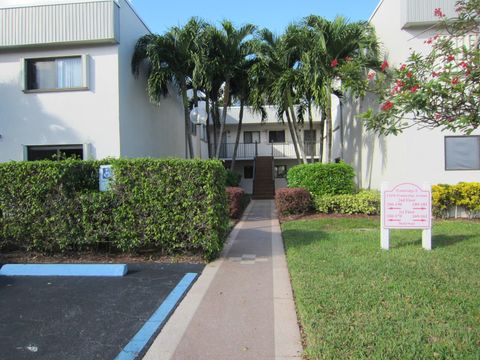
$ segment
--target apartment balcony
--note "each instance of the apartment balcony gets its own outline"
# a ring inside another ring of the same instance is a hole
[[[450,18],[456,16],[455,7],[456,1],[450,0],[401,0],[401,12],[402,28],[406,28],[431,25],[436,23],[440,20],[434,14],[434,10],[437,8],[441,8],[442,12],[446,14],[446,16]]]
[[[239,143],[238,146],[236,160],[252,160],[257,156],[272,156],[279,159],[296,159],[296,155],[294,145],[291,143]],[[223,160],[232,160],[235,144],[236,143],[223,143],[220,148],[219,158]],[[318,157],[318,144],[316,143],[310,145],[310,143],[305,143],[305,153],[307,157],[311,156],[313,150],[314,157]]]
[[[43,46],[54,46],[68,44],[113,43],[117,43],[119,38],[119,6],[114,0],[80,1],[73,3],[59,3],[55,4],[9,7],[0,8],[0,48],[11,48]]]

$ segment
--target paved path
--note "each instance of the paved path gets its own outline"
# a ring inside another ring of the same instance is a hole
[[[219,360],[242,359],[301,359],[301,342],[279,225],[272,200],[253,200],[248,207],[242,220],[237,225],[231,234],[220,259],[208,265],[154,342],[143,359],[149,360],[172,359]]]

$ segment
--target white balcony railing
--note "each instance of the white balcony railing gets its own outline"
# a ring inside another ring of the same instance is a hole
[[[237,151],[237,159],[252,159],[256,156],[272,156],[275,158],[288,158],[295,159],[296,155],[294,145],[290,143],[239,143]],[[220,148],[220,159],[231,159],[233,156],[235,143],[223,143]],[[311,155],[312,147],[305,143],[305,152],[307,156]],[[317,154],[317,144],[314,144],[313,151],[315,157]]]

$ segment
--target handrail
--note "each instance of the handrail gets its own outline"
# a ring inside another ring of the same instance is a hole
[[[237,151],[237,159],[252,159],[256,156],[271,156],[275,158],[294,158],[296,157],[293,144],[288,142],[280,143],[263,143],[254,142],[252,143],[239,143]],[[220,147],[220,152],[219,157],[222,159],[232,159],[234,150],[235,143],[222,143]],[[312,151],[314,156],[317,156],[318,151],[316,146],[313,147],[309,146],[310,142],[305,142],[305,151],[307,156],[310,156]]]

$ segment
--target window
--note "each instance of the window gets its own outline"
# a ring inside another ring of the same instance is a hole
[[[285,131],[283,130],[279,130],[281,131],[269,131],[269,143],[284,143],[285,141]]]
[[[248,144],[255,143],[260,143],[260,132],[258,131],[244,131],[244,143]]]
[[[285,165],[276,165],[275,168],[275,178],[285,178],[287,171],[287,166]]]
[[[244,178],[247,179],[253,179],[253,166],[245,166],[244,169]]]
[[[87,88],[86,79],[86,58],[81,56],[74,56],[70,57],[33,59],[25,60],[25,70],[26,75],[25,82],[25,90],[29,91],[42,90],[75,90]]]
[[[480,136],[447,136],[445,139],[445,170],[480,170]]]
[[[82,159],[84,158],[83,149],[83,145],[55,145],[51,146],[27,146],[27,161],[46,160],[61,160],[67,158],[75,158]]]

